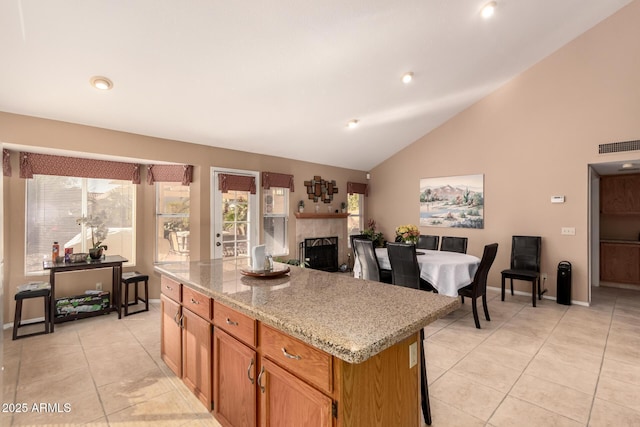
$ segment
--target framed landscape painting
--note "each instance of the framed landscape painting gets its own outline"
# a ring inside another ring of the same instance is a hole
[[[473,228],[480,229],[484,228],[484,174],[457,176],[420,179],[420,226]]]

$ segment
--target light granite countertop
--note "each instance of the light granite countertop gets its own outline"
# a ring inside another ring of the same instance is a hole
[[[430,323],[460,307],[460,299],[427,292],[353,278],[349,274],[330,273],[290,266],[291,272],[282,277],[267,279],[249,277],[242,274],[240,270],[247,268],[247,260],[210,260],[158,265],[156,271],[173,279],[249,316],[284,332],[349,363],[360,363],[401,341]]]

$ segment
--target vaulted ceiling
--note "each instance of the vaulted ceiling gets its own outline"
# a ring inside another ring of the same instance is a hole
[[[319,0],[229,1],[213,0],[61,0],[2,0],[0,8],[0,111],[29,115],[202,144],[364,170],[369,170],[626,5],[631,0],[497,0],[494,17],[483,20],[479,10],[489,1],[477,0]],[[107,76],[113,83],[113,89],[101,92],[88,84],[92,76]],[[400,78],[409,71],[415,78],[407,85]],[[358,126],[351,130],[346,123],[358,119]]]

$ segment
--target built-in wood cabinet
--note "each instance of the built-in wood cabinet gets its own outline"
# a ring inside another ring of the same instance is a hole
[[[170,282],[162,281],[174,295],[181,298],[181,305],[167,297],[163,286],[162,305],[162,356],[165,361],[203,403],[224,427],[273,427],[290,426],[321,427],[349,427],[398,425],[416,427],[420,425],[419,390],[419,369],[416,352],[419,333],[415,334],[362,362],[354,364],[343,361],[315,347],[250,317],[183,285],[182,290]]]
[[[183,329],[182,342],[182,357],[183,363],[182,367],[183,377],[183,382],[205,406],[209,410],[211,410],[212,395],[212,329],[213,327],[209,321],[202,318],[187,308],[183,307],[182,325]]]
[[[332,399],[268,359],[263,357],[261,361],[261,367],[265,369],[260,376],[258,386],[260,390],[260,427],[302,426],[309,427],[333,427]]]
[[[640,284],[640,244],[626,243],[615,243],[603,242],[600,246],[600,278],[602,281],[628,284]]]
[[[214,385],[214,414],[217,420],[225,427],[255,427],[257,422],[257,402],[256,383],[258,371],[258,362],[255,350],[232,337],[221,329],[216,327],[214,333],[214,367],[213,371]]]
[[[620,175],[602,176],[600,180],[600,211],[604,214],[640,214],[640,174],[631,174],[627,175]]]
[[[181,284],[163,276],[161,280],[161,357],[170,369],[174,372],[208,409],[211,409],[212,395],[212,342],[213,344],[211,317],[212,302],[210,298],[189,288],[183,288]]]
[[[182,377],[182,340],[181,317],[182,313],[180,304],[163,294],[161,296],[161,357],[166,364],[178,377]]]

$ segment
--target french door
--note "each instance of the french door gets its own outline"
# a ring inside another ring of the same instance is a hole
[[[213,167],[212,172],[212,184],[211,188],[212,198],[211,218],[212,222],[211,229],[213,234],[211,239],[212,245],[211,253],[215,259],[228,258],[250,258],[250,248],[258,244],[259,228],[259,206],[256,194],[251,194],[251,190],[244,188],[236,188],[232,186],[225,191],[221,190],[220,183],[222,175],[230,175],[251,178],[255,179],[255,189],[259,188],[259,173],[254,171],[222,169]]]

